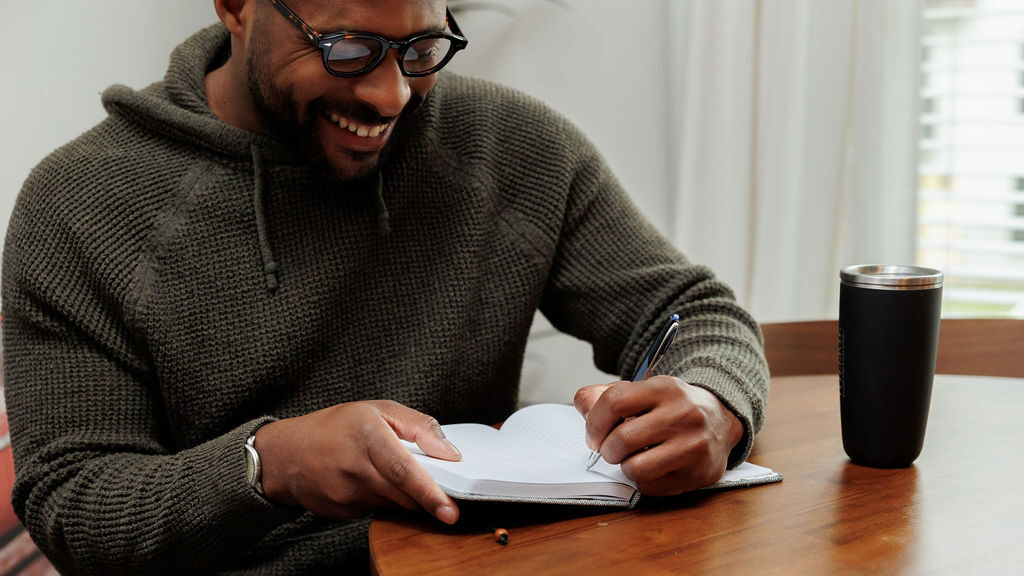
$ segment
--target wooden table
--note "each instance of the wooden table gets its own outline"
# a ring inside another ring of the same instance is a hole
[[[1024,574],[1024,417],[1024,380],[965,376],[936,376],[924,451],[912,467],[892,470],[873,469],[850,464],[841,444],[837,376],[804,376],[773,379],[767,420],[749,460],[785,474],[783,483],[715,493],[692,493],[670,498],[642,498],[635,510],[608,512],[553,506],[484,505],[464,507],[461,522],[450,528],[424,515],[397,513],[377,516],[369,529],[373,569],[382,576],[435,574],[613,574],[631,576],[654,574],[824,574],[829,573],[898,574]],[[494,524],[509,530],[508,545],[498,545],[488,531]]]

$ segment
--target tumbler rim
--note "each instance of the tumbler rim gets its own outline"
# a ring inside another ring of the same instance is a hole
[[[840,274],[842,284],[871,288],[903,290],[917,290],[941,288],[943,283],[943,274],[938,270],[924,267],[908,265],[895,265],[864,264],[844,267]]]

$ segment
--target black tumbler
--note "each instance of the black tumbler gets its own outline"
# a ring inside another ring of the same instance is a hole
[[[853,463],[871,467],[894,468],[910,466],[919,455],[923,446],[932,390],[939,332],[943,273],[936,270],[911,266],[859,265],[844,268],[841,272],[839,327],[839,368],[842,436],[845,451]]]

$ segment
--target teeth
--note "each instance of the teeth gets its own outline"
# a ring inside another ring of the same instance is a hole
[[[349,130],[352,133],[365,138],[375,138],[387,130],[389,126],[387,123],[375,126],[359,126],[333,111],[330,115],[330,121],[337,124],[340,128]]]

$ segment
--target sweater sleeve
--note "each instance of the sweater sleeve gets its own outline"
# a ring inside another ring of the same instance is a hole
[[[737,303],[731,290],[706,267],[691,263],[677,250],[640,214],[596,151],[581,136],[574,149],[581,152],[569,190],[564,221],[541,310],[556,327],[592,343],[597,367],[627,380],[655,334],[669,314],[678,313],[681,319],[677,337],[658,371],[671,374],[713,393],[740,418],[746,434],[728,459],[730,468],[742,462],[750,451],[754,437],[763,424],[768,388],[768,372],[758,323]]]
[[[34,186],[30,178],[13,213],[5,247],[3,274],[3,325],[6,397],[17,474],[12,505],[38,545],[62,574],[168,574],[211,570],[237,559],[274,528],[298,515],[295,511],[274,506],[256,494],[246,482],[243,442],[265,418],[242,423],[199,445],[183,448],[173,437],[162,414],[163,401],[140,339],[132,335],[122,304],[125,292],[114,278],[132,278],[132,263],[99,265],[93,255],[82,249],[81,234],[71,230],[89,224],[67,219],[50,186]],[[129,237],[103,237],[109,230],[92,229],[93,240],[130,243]]]

